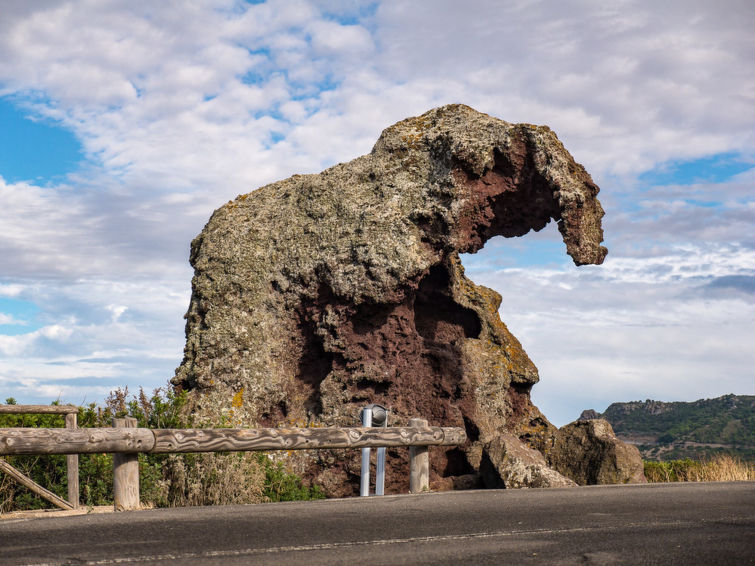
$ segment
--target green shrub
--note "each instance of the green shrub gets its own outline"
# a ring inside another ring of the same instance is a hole
[[[688,459],[676,460],[658,462],[652,461],[645,461],[644,464],[645,475],[649,482],[672,482],[687,481],[687,478],[692,470],[701,466],[701,462]]]
[[[324,499],[325,495],[322,489],[317,484],[310,487],[303,484],[302,480],[298,475],[288,472],[282,462],[275,462],[264,454],[257,454],[258,463],[265,469],[265,486],[262,494],[271,502],[307,500]]]
[[[273,462],[265,453],[234,453],[160,454],[139,454],[140,500],[143,505],[159,507],[193,505],[210,505],[319,499],[325,496],[318,486],[308,487],[300,477],[287,471],[282,462]],[[141,388],[138,395],[130,395],[127,387],[110,393],[102,407],[92,403],[78,410],[78,424],[80,428],[111,427],[113,418],[128,416],[136,418],[140,428],[187,428],[193,425],[183,410],[187,402],[187,393],[158,388],[149,398]],[[81,454],[79,458],[80,500],[83,506],[110,505],[113,500],[112,475],[112,454]],[[37,483],[63,498],[67,498],[67,480],[65,456],[12,456],[5,459]],[[0,512],[46,508],[53,506],[0,472]],[[62,415],[0,415],[0,427],[56,428],[66,425]],[[10,397],[5,403],[16,404]]]

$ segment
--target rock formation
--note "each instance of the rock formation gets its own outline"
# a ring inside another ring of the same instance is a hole
[[[449,105],[397,123],[383,132],[371,153],[314,175],[296,175],[241,196],[218,209],[191,246],[191,262],[195,270],[187,319],[184,359],[172,382],[192,392],[192,410],[197,420],[247,426],[305,425],[309,426],[356,425],[359,408],[372,401],[392,408],[391,425],[405,424],[410,417],[424,417],[433,425],[465,427],[469,442],[460,448],[431,450],[431,480],[441,484],[476,475],[485,460],[501,475],[500,433],[507,432],[506,452],[514,455],[513,443],[520,442],[547,455],[556,440],[556,430],[530,401],[529,390],[538,380],[537,369],[498,316],[501,295],[466,278],[458,253],[476,253],[491,236],[518,237],[556,220],[567,250],[577,265],[604,261],[598,188],[548,127],[508,123],[461,105]],[[352,494],[358,474],[358,454],[317,452],[300,457],[301,470],[334,494]],[[406,490],[405,450],[389,451],[387,492]],[[544,486],[559,474],[530,458],[530,475]]]
[[[583,410],[578,420],[582,421],[593,420],[601,418],[600,414],[596,411],[592,409]]]
[[[555,470],[572,479],[579,485],[645,483],[644,466],[638,447],[620,441],[616,436],[609,422],[603,419],[578,420],[563,427],[556,433],[554,445],[548,454],[549,463]]]
[[[578,485],[567,474],[563,474],[549,467],[542,453],[528,446],[515,436],[506,432],[502,432],[485,446],[484,459],[480,462],[479,471],[483,484],[488,487],[495,488],[552,487],[570,487]]]

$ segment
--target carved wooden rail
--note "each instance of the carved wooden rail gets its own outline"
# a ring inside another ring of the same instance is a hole
[[[68,485],[68,501],[64,500],[38,484],[0,457],[0,470],[8,475],[35,493],[62,509],[76,509],[79,505],[79,480],[78,453],[68,453],[66,460]],[[71,405],[0,405],[0,414],[58,414],[65,415],[65,428],[61,432],[77,430],[77,423],[78,407]],[[34,429],[20,429],[24,430],[36,430]]]
[[[361,427],[225,429],[152,429],[136,428],[136,418],[114,419],[114,428],[62,429],[0,428],[0,455],[114,453],[114,494],[116,510],[138,508],[138,453],[173,453],[287,450],[338,449],[373,447],[410,447],[410,491],[414,493],[428,489],[429,471],[428,446],[452,446],[461,444],[467,439],[463,429],[450,427],[430,427],[424,419],[412,419],[410,427],[365,428]]]
[[[128,428],[50,429],[10,428],[0,429],[0,455],[111,453],[174,453],[281,450],[338,449],[343,448],[459,445],[465,441],[463,429],[425,426],[418,427],[356,428],[272,428],[248,429],[160,429]]]

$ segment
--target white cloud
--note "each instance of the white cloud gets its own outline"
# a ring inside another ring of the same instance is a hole
[[[365,28],[357,25],[342,25],[334,22],[322,21],[316,21],[311,27],[313,53],[317,56],[330,56],[360,58],[370,54],[373,49],[373,42],[369,33]]]
[[[39,281],[26,286],[20,294],[20,298],[33,298],[47,322],[44,326],[31,332],[10,336],[0,335],[0,395],[13,396],[25,402],[48,402],[59,397],[66,401],[82,402],[85,397],[91,401],[103,398],[108,391],[128,385],[133,390],[140,384],[148,390],[165,385],[182,358],[183,314],[187,308],[189,297],[189,279],[185,278],[175,282],[150,280],[142,281],[93,280],[74,282],[62,280]]]
[[[0,297],[17,297],[22,291],[24,287],[18,284],[0,284]]]
[[[385,51],[379,63],[386,73],[411,84],[430,78],[438,81],[451,78],[471,86],[464,100],[480,101],[484,109],[509,120],[550,124],[591,171],[633,172],[674,157],[689,157],[738,147],[748,137],[753,118],[753,74],[748,63],[755,46],[747,30],[753,23],[753,14],[739,3],[716,11],[705,3],[673,2],[627,2],[596,5],[534,2],[524,4],[476,2],[461,4],[452,1],[434,3],[431,11],[421,2],[393,2],[380,4],[377,14],[377,42]]]
[[[72,328],[56,324],[54,325],[46,326],[31,332],[24,334],[10,336],[4,335],[0,335],[0,352],[8,356],[18,356],[26,351],[31,350],[36,343],[46,340],[58,342],[64,342],[70,337],[73,331]]]
[[[14,316],[10,315],[0,312],[0,325],[18,325],[23,326],[28,324],[28,322],[24,320],[15,318]]]
[[[467,258],[467,274],[476,282],[497,289],[503,296],[501,315],[540,370],[541,383],[533,388],[533,399],[548,417],[560,425],[577,418],[582,409],[604,410],[611,402],[641,399],[690,400],[730,393],[751,394],[753,354],[749,344],[755,319],[755,261],[754,249],[735,245],[679,245],[663,248],[663,253],[653,257],[610,257],[599,267],[547,269],[538,268],[487,270],[486,265],[497,262],[494,254],[506,254],[506,241]],[[720,288],[715,284],[721,281],[732,285]],[[559,237],[553,229],[550,238]]]
[[[117,322],[121,317],[128,309],[128,307],[123,305],[115,305],[111,304],[106,307],[108,311],[112,312],[112,321]]]
[[[713,394],[746,382],[749,352],[742,342],[752,324],[752,300],[743,277],[753,276],[755,169],[722,184],[646,187],[635,176],[664,162],[730,152],[754,159],[755,77],[753,66],[755,12],[738,2],[621,2],[605,3],[394,1],[371,6],[345,1],[279,0],[248,6],[229,0],[148,3],[79,1],[7,3],[0,10],[0,95],[13,94],[43,115],[60,120],[78,136],[91,163],[56,187],[0,181],[0,296],[25,299],[39,305],[43,327],[26,334],[0,337],[0,386],[26,398],[99,392],[123,379],[149,386],[164,384],[181,358],[183,319],[189,289],[188,245],[216,207],[238,194],[294,173],[314,172],[369,151],[383,127],[441,104],[460,101],[507,120],[549,124],[601,185],[610,255],[604,267],[577,270],[557,262],[552,269],[494,270],[506,248],[490,242],[468,274],[504,293],[503,316],[541,369],[543,409],[557,421],[572,418],[577,407],[631,397]],[[546,242],[554,235],[532,234],[524,242]]]

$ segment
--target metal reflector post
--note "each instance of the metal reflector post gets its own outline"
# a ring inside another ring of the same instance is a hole
[[[360,496],[369,496],[370,459],[370,447],[366,447],[362,449],[361,475],[360,482]],[[372,427],[372,407],[367,407],[361,411],[362,427]]]
[[[384,495],[385,473],[386,447],[378,447],[377,450],[376,476],[375,495]],[[388,423],[387,412],[384,408],[377,406],[373,408],[373,411],[382,410],[384,415],[382,427],[387,427]]]
[[[385,473],[385,469],[386,447],[378,447],[377,450],[376,482],[375,489],[375,495],[384,495]]]

